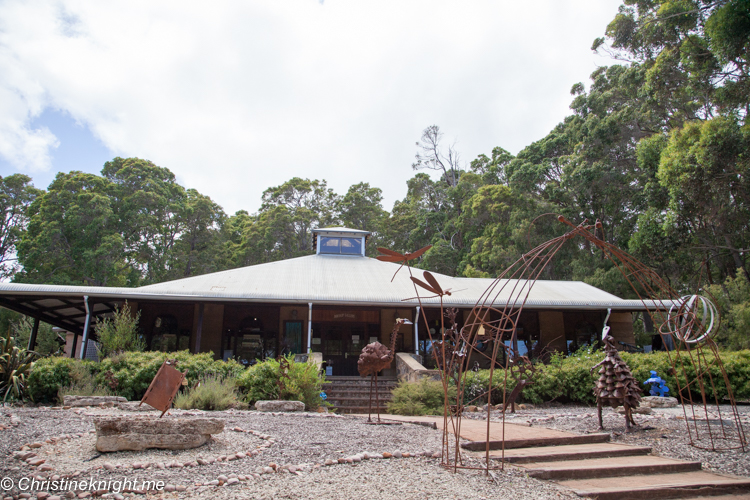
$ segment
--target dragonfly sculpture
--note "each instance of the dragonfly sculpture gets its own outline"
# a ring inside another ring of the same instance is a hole
[[[407,252],[403,254],[397,252],[386,248],[378,247],[377,250],[383,254],[376,257],[380,261],[396,263],[401,261],[401,266],[396,271],[391,281],[395,278],[396,275],[405,264],[408,268],[408,262],[419,257],[432,247],[432,245],[428,245],[414,252]]]

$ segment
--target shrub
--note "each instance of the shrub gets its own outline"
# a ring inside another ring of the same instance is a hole
[[[246,408],[247,404],[241,401],[237,386],[237,380],[233,377],[224,377],[215,374],[202,377],[199,383],[194,387],[177,395],[174,402],[175,407],[183,409],[198,409],[208,411],[221,411],[230,408]]]
[[[70,358],[58,356],[43,358],[34,362],[28,377],[28,394],[34,401],[41,402],[54,402],[61,388],[72,384],[71,372],[75,364],[93,364],[89,361],[79,361]]]
[[[279,362],[273,359],[269,359],[248,368],[238,379],[238,384],[245,394],[245,398],[248,403],[252,404],[259,400],[271,400],[275,399],[292,400],[298,400],[304,402],[307,409],[316,409],[322,404],[320,394],[325,378],[319,371],[317,365],[311,361],[300,363],[295,363],[293,354],[286,357],[289,364],[288,378],[285,382],[283,392],[279,394],[278,382],[281,376]]]
[[[38,356],[35,352],[16,347],[15,341],[9,330],[5,338],[0,340],[0,393],[4,402],[10,397],[14,399],[22,399],[26,396],[27,390],[27,378],[32,366],[33,360]]]
[[[112,318],[99,319],[96,324],[95,329],[99,344],[97,349],[99,354],[100,359],[116,354],[127,351],[143,351],[145,347],[145,343],[140,337],[138,331],[138,323],[140,316],[140,310],[134,317],[131,313],[130,307],[126,301],[122,308],[115,308],[114,314]]]
[[[403,381],[399,383],[392,393],[392,399],[387,405],[388,412],[392,414],[407,415],[442,415],[444,406],[444,392],[442,382],[426,378],[423,378],[417,382],[411,382]],[[449,387],[449,401],[455,401],[456,395],[455,387]]]
[[[112,392],[108,387],[97,384],[92,371],[96,369],[96,364],[89,362],[74,362],[69,369],[69,375],[71,383],[62,387],[58,390],[57,397],[58,402],[62,402],[65,395],[94,396],[111,396]]]
[[[103,360],[99,363],[96,378],[97,383],[101,385],[108,385],[116,394],[131,400],[141,399],[163,362],[167,359],[177,359],[176,368],[181,371],[187,371],[187,382],[189,386],[195,385],[199,380],[208,375],[231,376],[236,377],[244,370],[244,366],[233,360],[228,361],[214,360],[212,353],[204,353],[192,354],[188,351],[183,351],[167,353],[150,351],[152,352],[125,352]]]

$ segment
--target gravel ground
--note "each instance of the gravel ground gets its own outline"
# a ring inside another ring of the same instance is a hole
[[[400,499],[484,499],[504,497],[522,500],[578,498],[552,484],[530,478],[514,468],[493,472],[491,478],[478,471],[448,472],[440,466],[440,459],[431,457],[440,449],[441,431],[420,425],[369,425],[364,418],[313,413],[291,414],[272,414],[249,411],[233,411],[205,413],[173,411],[172,416],[208,415],[225,419],[227,429],[215,443],[193,450],[170,452],[155,450],[98,455],[93,448],[93,416],[129,413],[118,409],[53,410],[49,408],[4,408],[0,413],[0,451],[0,476],[18,480],[36,475],[49,479],[112,481],[161,481],[178,491],[149,492],[147,498],[163,498],[354,499],[365,498]],[[239,451],[247,451],[247,437],[255,439],[251,447],[263,441],[267,445],[259,454],[231,461],[215,461],[207,465],[186,467],[187,460],[199,456],[213,460],[233,446]],[[41,473],[11,456],[24,445],[38,443],[42,446],[33,449],[53,470]],[[374,455],[392,452],[394,458],[359,459],[364,451]],[[46,439],[73,434],[77,436],[54,443],[44,443]],[[156,468],[159,463],[169,464],[169,458],[183,467]],[[152,464],[146,469],[132,469],[134,462]],[[354,463],[337,463],[348,456]],[[20,493],[17,486],[5,495]],[[66,493],[49,489],[43,491],[55,494]],[[114,482],[110,490],[121,489]],[[104,496],[122,497],[112,492]],[[336,464],[326,466],[326,460]],[[411,456],[398,458],[399,454]]]
[[[201,412],[173,411],[171,415],[189,417],[199,415],[223,418],[226,423],[225,432],[206,445],[195,450],[176,451],[121,452],[99,456],[93,448],[93,417],[99,415],[122,415],[130,412],[114,409],[54,410],[46,407],[32,408],[3,407],[0,414],[0,477],[12,479],[16,487],[4,494],[18,494],[18,480],[36,475],[46,479],[133,481],[135,490],[142,480],[165,482],[168,491],[150,491],[145,498],[166,498],[351,499],[486,499],[493,498],[526,499],[579,498],[553,484],[529,478],[521,471],[509,466],[489,477],[478,471],[447,472],[440,465],[440,459],[429,457],[440,449],[441,431],[418,425],[368,425],[363,418],[312,413],[292,414],[270,414],[251,411]],[[626,435],[623,416],[605,408],[605,426],[617,442],[651,445],[656,453],[668,457],[701,460],[706,468],[722,472],[750,476],[750,454],[736,451],[716,453],[699,450],[689,445],[682,409],[654,409],[652,415],[635,415],[641,428]],[[596,408],[566,406],[525,409],[507,416],[507,422],[585,433],[597,431]],[[33,450],[53,470],[41,472],[12,457],[24,444],[41,444]],[[257,449],[259,453],[230,461],[216,460],[236,450],[243,453]],[[375,456],[386,453],[411,455],[407,458],[362,458],[365,452]],[[750,427],[750,407],[740,407],[747,431]],[[115,481],[105,496],[123,498],[112,491],[121,489]],[[68,436],[54,443],[45,443],[50,437]],[[63,495],[68,490],[54,491],[48,488],[40,491]],[[133,469],[133,464],[151,464],[145,469]],[[194,463],[199,457],[209,464],[200,466]],[[468,418],[484,418],[485,414],[473,413]],[[350,458],[353,463],[338,463],[338,459]]]
[[[707,451],[691,446],[683,408],[679,405],[675,408],[653,408],[651,415],[634,414],[634,418],[639,425],[630,432],[626,432],[624,416],[609,408],[603,408],[603,423],[606,431],[611,433],[613,442],[624,443],[652,447],[652,453],[664,457],[702,462],[704,469],[743,476],[750,476],[750,447],[745,450]],[[579,434],[599,432],[596,407],[561,405],[518,410],[516,414],[506,413],[506,422],[574,432]],[[750,406],[738,404],[737,408],[746,439],[750,440]],[[731,407],[722,405],[721,410],[725,423],[731,415]],[[478,419],[486,419],[486,413],[466,413],[469,418]],[[500,420],[501,412],[493,412],[491,420]],[[699,427],[700,435],[707,436],[703,428]],[[717,439],[717,446],[726,444]],[[692,417],[692,412],[688,410],[688,417]]]

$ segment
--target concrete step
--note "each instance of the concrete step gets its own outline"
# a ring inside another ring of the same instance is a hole
[[[535,462],[545,462],[599,458],[634,456],[648,455],[651,451],[650,447],[635,446],[612,443],[593,443],[587,444],[567,445],[509,449],[505,451],[504,458],[506,462],[516,464]],[[492,459],[501,460],[501,454],[491,454]]]
[[[635,456],[600,458],[543,462],[536,462],[518,465],[528,471],[529,476],[541,479],[562,479],[566,480],[654,474],[669,474],[673,473],[697,471],[701,469],[701,463],[684,461],[649,455],[645,456]],[[631,482],[619,480],[622,482]]]
[[[610,433],[593,433],[595,434],[573,435],[549,436],[538,438],[514,439],[515,440],[505,442],[505,449],[525,448],[581,444],[604,443],[610,441]],[[486,448],[486,441],[471,441],[462,443],[461,447],[473,451],[484,451]],[[503,441],[500,440],[496,441],[491,440],[489,443],[489,450],[499,450],[503,448]]]
[[[723,475],[701,471],[667,474],[661,474],[632,476],[626,480],[607,478],[578,479],[558,481],[559,485],[571,489],[580,496],[594,498],[601,500],[649,500],[739,494],[747,494],[750,490],[750,479],[727,475]]]

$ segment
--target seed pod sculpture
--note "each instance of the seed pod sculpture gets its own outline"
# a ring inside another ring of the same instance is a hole
[[[612,336],[606,335],[603,340],[604,344],[605,359],[591,368],[592,373],[598,366],[600,376],[594,389],[594,393],[596,397],[600,430],[603,429],[602,414],[602,406],[608,405],[614,408],[622,405],[625,410],[626,428],[629,432],[631,424],[637,425],[632,416],[632,409],[639,406],[641,398],[641,389],[626,363],[620,358]]]

